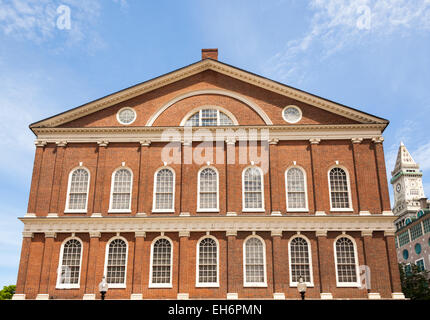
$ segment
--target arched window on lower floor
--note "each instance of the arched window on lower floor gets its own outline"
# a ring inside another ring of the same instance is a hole
[[[105,266],[105,270],[106,280],[110,288],[124,288],[126,285],[126,275],[127,265],[128,247],[127,243],[124,238],[115,237],[108,242],[107,247],[106,261]]]
[[[61,248],[57,281],[57,288],[79,288],[80,282],[81,267],[82,257],[82,244],[80,240],[76,238],[72,238],[64,241]]]
[[[197,247],[197,263],[196,282],[196,286],[201,287],[219,287],[219,251],[218,244],[215,238],[211,237],[205,237],[199,241]]]
[[[265,246],[264,241],[260,237],[254,236],[250,236],[244,243],[244,255],[243,259],[244,267],[244,287],[258,287],[267,286],[266,271],[266,267]]]
[[[339,286],[348,287],[352,286],[353,287],[359,286],[358,265],[356,245],[354,240],[349,237],[341,236],[334,243],[336,275],[337,285]]]
[[[172,287],[172,266],[173,248],[172,244],[170,240],[166,238],[159,238],[154,240],[152,244],[151,257],[150,282],[150,287]]]
[[[289,247],[290,279],[290,285],[295,286],[298,284],[300,277],[302,277],[304,282],[306,282],[310,286],[314,285],[313,284],[312,265],[310,243],[304,237],[300,236],[296,236],[290,240]]]

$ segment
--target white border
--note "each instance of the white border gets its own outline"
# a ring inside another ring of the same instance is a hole
[[[168,166],[164,166],[157,169],[154,174],[153,187],[153,201],[152,212],[159,213],[171,213],[175,212],[175,197],[176,181],[176,177],[175,170],[172,168]],[[162,169],[167,169],[171,171],[173,174],[173,185],[172,204],[172,208],[170,209],[157,209],[155,208],[156,204],[156,186],[157,180],[156,178],[159,171],[164,170]]]
[[[81,239],[75,236],[72,236],[67,238],[63,241],[61,245],[60,252],[59,261],[57,269],[57,274],[56,289],[76,289],[80,288],[80,283],[82,271],[82,259],[84,247],[83,248],[83,243]],[[64,245],[70,240],[76,240],[80,242],[81,246],[80,259],[79,272],[78,283],[76,284],[62,284],[60,283],[62,263],[64,251]]]
[[[284,176],[285,174],[285,184],[286,200],[286,204],[287,212],[309,212],[308,201],[308,200],[307,177],[305,169],[303,167],[296,165],[295,165],[288,167],[285,171]],[[305,208],[290,208],[288,204],[288,181],[287,174],[289,170],[294,168],[298,169],[302,172],[304,181],[305,197]]]
[[[417,262],[422,260],[423,262],[423,267],[425,271],[426,269],[425,265],[425,261],[424,257],[422,257],[420,258],[415,261],[415,265],[418,266],[417,263]]]
[[[173,254],[173,243],[171,239],[165,236],[158,236],[153,240],[151,244],[150,261],[150,266],[149,283],[148,287],[151,288],[172,288],[172,284]],[[161,240],[159,239],[164,239],[168,240],[171,246],[170,255],[170,274],[169,279],[170,277],[170,282],[168,283],[153,283],[152,281],[153,269],[153,255],[154,245],[156,241]]]
[[[116,118],[119,123],[123,125],[129,125],[133,123],[137,118],[137,114],[135,110],[133,108],[129,107],[124,107],[119,110],[118,111],[116,114]],[[134,119],[129,123],[125,123],[120,120],[119,115],[121,111],[126,110],[128,110],[126,109],[133,111],[134,115]]]
[[[301,110],[298,106],[294,105],[289,105],[285,107],[284,107],[282,111],[282,118],[288,123],[293,124],[297,123],[301,120],[303,115]],[[293,108],[299,111],[300,116],[298,120],[294,121],[290,121],[285,118],[284,113],[285,110],[289,108]]]
[[[300,238],[304,239],[307,243],[308,249],[309,264],[310,268],[309,270],[310,274],[310,282],[306,282],[307,287],[314,287],[313,276],[312,252],[310,240],[305,236],[306,235],[301,234],[297,234],[292,236],[289,240],[288,245],[288,251],[289,271],[289,282],[290,287],[297,287],[298,283],[299,282],[293,282],[292,279],[291,257],[291,241],[296,238]]]
[[[266,252],[266,245],[264,239],[258,235],[251,234],[246,238],[245,238],[243,242],[243,286],[246,287],[267,287],[267,271]],[[247,282],[246,279],[246,242],[252,238],[256,238],[262,242],[263,248],[263,253],[264,273],[264,282]]]
[[[91,178],[91,174],[89,169],[83,166],[77,166],[70,171],[68,181],[68,185],[66,197],[66,203],[64,213],[87,213],[88,207],[89,190],[90,186]],[[73,172],[78,169],[83,169],[87,171],[88,175],[88,179],[86,195],[85,209],[68,209],[69,205],[70,193],[71,184],[71,180]]]
[[[264,175],[262,169],[259,167],[254,165],[250,165],[250,166],[245,167],[242,172],[242,212],[265,212],[265,205],[264,196],[265,198],[264,191],[265,186],[264,183]],[[245,197],[244,180],[244,176],[245,172],[250,168],[256,168],[259,170],[261,178],[261,183],[262,203],[262,207],[260,208],[246,208],[245,205]]]
[[[124,241],[126,245],[125,271],[124,278],[124,282],[122,283],[116,283],[114,284],[108,283],[109,288],[126,288],[127,276],[128,255],[128,251],[129,247],[128,242],[124,237],[120,236],[114,236],[106,243],[105,253],[104,274],[105,277],[107,282],[107,265],[108,261],[109,247],[112,241],[116,239],[120,239]]]
[[[335,212],[346,212],[344,211],[352,212],[353,210],[353,206],[351,194],[351,188],[350,177],[348,169],[342,165],[333,165],[327,170],[328,186],[330,206],[330,211]],[[349,202],[350,206],[347,208],[332,208],[331,190],[330,171],[335,168],[339,168],[343,170],[344,170],[347,179],[348,197]]]
[[[219,277],[220,279],[219,270],[219,261],[220,257],[219,253],[220,249],[219,248],[219,244],[218,239],[211,235],[204,235],[197,241],[196,252],[196,282],[195,286],[198,287],[219,287]],[[217,249],[217,280],[216,282],[204,283],[199,282],[199,253],[200,255],[199,246],[201,241],[205,239],[205,238],[209,238],[213,239],[216,243]]]
[[[219,173],[217,169],[215,167],[211,166],[204,166],[198,171],[197,188],[197,212],[219,212]],[[217,188],[216,193],[217,191],[217,207],[215,208],[207,208],[201,209],[200,206],[200,175],[203,170],[208,169],[208,168],[214,170],[216,174],[216,178]]]
[[[356,242],[354,238],[346,234],[342,234],[340,235],[334,239],[333,244],[334,255],[336,282],[336,286],[339,287],[361,287],[359,273],[359,266]],[[354,250],[354,254],[356,270],[356,277],[357,281],[355,282],[339,282],[338,277],[338,269],[337,258],[336,243],[339,239],[345,237],[351,240],[353,244]]]
[[[208,109],[212,110],[216,110],[218,111],[217,116],[217,126],[220,126],[220,119],[219,112],[221,112],[225,114],[232,120],[234,126],[235,125],[239,125],[237,118],[228,110],[222,107],[214,105],[206,105],[198,107],[197,107],[188,112],[182,120],[180,124],[180,126],[185,126],[185,124],[189,119],[192,116],[197,113],[199,113],[199,127],[203,127],[201,125],[201,110],[205,110]]]
[[[131,213],[132,194],[133,186],[133,181],[134,177],[133,172],[130,168],[125,166],[121,166],[121,167],[116,168],[113,172],[111,176],[111,187],[109,204],[109,208],[108,213]],[[112,209],[113,194],[115,178],[114,178],[116,173],[122,169],[124,169],[129,171],[131,175],[131,183],[129,192],[130,194],[128,209]]]

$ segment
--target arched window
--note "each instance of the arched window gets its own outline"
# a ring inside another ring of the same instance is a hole
[[[303,170],[296,167],[292,167],[286,171],[286,192],[287,206],[287,210],[292,211],[308,211],[307,195],[305,175]]]
[[[218,246],[217,242],[214,238],[210,237],[206,237],[198,242],[197,251],[197,259],[196,286],[201,287],[219,287],[218,274]]]
[[[349,182],[349,178],[347,172],[343,169],[338,167],[334,167],[329,172],[329,176],[330,198],[331,210],[338,210],[351,209],[351,204]]]
[[[131,203],[132,181],[132,172],[128,169],[122,168],[115,171],[112,176],[111,197],[110,203],[110,207],[109,212],[115,212],[120,211],[122,212],[131,210]]]
[[[260,168],[254,167],[249,167],[243,171],[243,187],[243,211],[264,211],[263,181],[262,172]]]
[[[110,288],[124,288],[126,285],[126,278],[127,258],[128,252],[127,243],[124,239],[120,238],[113,238],[108,244],[105,267],[106,280]]]
[[[216,170],[212,168],[205,168],[199,172],[198,181],[198,211],[219,211],[218,202],[218,174]]]
[[[82,244],[80,240],[74,238],[64,241],[62,247],[60,258],[59,269],[57,281],[57,288],[79,288],[80,282],[80,273],[82,257]]]
[[[299,282],[299,278],[302,277],[304,282],[305,282],[309,285],[313,285],[312,269],[311,254],[310,246],[307,240],[304,237],[298,236],[291,239],[289,247],[290,278],[290,284],[294,286]]]
[[[153,211],[158,212],[174,212],[174,197],[175,179],[174,172],[168,168],[164,168],[159,170],[155,173],[154,184],[154,192],[153,207]]]
[[[68,193],[66,204],[66,212],[86,212],[87,208],[87,204],[89,187],[89,179],[90,175],[88,170],[84,168],[79,168],[72,171],[69,176]]]
[[[244,244],[244,286],[252,287],[257,286],[266,286],[266,271],[265,246],[263,242],[260,238],[255,236],[252,236],[246,240]]]
[[[355,246],[353,240],[347,237],[342,236],[335,241],[335,255],[336,277],[338,286],[357,286],[359,281],[358,277],[358,273],[357,256]]]
[[[202,109],[198,111],[188,118],[185,123],[185,126],[215,126],[234,125],[234,121],[225,113],[217,109],[213,108],[206,109]]]
[[[150,287],[172,287],[172,252],[173,248],[171,242],[166,238],[160,238],[155,240],[152,244],[151,259],[150,283]]]

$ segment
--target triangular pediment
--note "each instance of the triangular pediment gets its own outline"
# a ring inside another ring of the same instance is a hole
[[[354,121],[361,124],[377,124],[388,125],[388,120],[372,115],[317,96],[272,80],[266,78],[212,59],[205,59],[200,61],[158,77],[141,83],[80,106],[43,120],[37,122],[30,125],[30,129],[37,128],[50,128],[59,126],[72,121],[89,115],[138,96],[179,81],[205,71],[210,70],[250,84],[278,94],[282,95]]]

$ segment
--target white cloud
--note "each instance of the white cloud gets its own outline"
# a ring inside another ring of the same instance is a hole
[[[420,145],[417,149],[411,152],[410,152],[414,160],[420,165],[420,169],[424,171],[429,170],[430,170],[430,141]]]
[[[306,66],[316,59],[322,60],[349,46],[376,40],[380,38],[395,33],[401,36],[407,36],[411,30],[415,31],[420,30],[426,31],[430,30],[430,0],[357,0],[353,1],[341,0],[312,0],[308,6],[313,12],[310,29],[300,38],[288,41],[284,49],[275,55],[268,61],[266,69],[269,74],[283,81],[293,78],[300,80],[305,77],[304,72]]]

